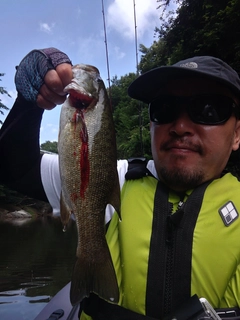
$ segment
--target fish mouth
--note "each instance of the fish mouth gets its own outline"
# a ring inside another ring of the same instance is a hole
[[[96,99],[84,89],[84,87],[79,85],[79,83],[74,81],[74,79],[73,79],[70,84],[65,87],[63,91],[70,95],[69,96],[72,103],[72,106],[78,109],[85,109]]]
[[[77,91],[73,89],[69,89],[71,90],[68,90],[70,101],[71,99],[72,105],[72,106],[78,109],[84,109],[88,108],[91,103],[95,100],[96,100],[93,96],[86,94],[80,91]]]

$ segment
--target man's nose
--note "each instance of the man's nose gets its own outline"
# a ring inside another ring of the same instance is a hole
[[[173,134],[180,135],[178,136],[187,135],[192,135],[194,131],[194,127],[195,125],[192,121],[185,107],[178,107],[181,108],[181,109],[178,116],[172,123],[170,127],[170,132]]]

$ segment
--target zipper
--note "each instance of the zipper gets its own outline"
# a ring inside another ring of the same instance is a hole
[[[185,203],[181,199],[178,204],[177,210],[173,214],[173,204],[169,202],[169,212],[166,219],[166,261],[165,276],[164,299],[164,303],[163,308],[164,316],[169,314],[172,310],[172,295],[174,267],[174,258],[175,244],[176,246],[175,240],[176,236],[177,228],[181,220],[184,213],[184,207]]]

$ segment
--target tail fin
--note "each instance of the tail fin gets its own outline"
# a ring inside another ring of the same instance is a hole
[[[78,258],[74,267],[72,278],[70,293],[70,300],[72,305],[75,305],[80,302],[92,292],[96,293],[102,298],[111,302],[116,303],[119,301],[119,291],[115,272],[109,251],[107,246],[107,256],[103,254],[100,256],[98,253],[93,262],[87,259]]]

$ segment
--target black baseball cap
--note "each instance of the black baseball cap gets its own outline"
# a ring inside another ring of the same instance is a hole
[[[157,97],[159,90],[163,86],[170,80],[178,78],[178,79],[190,77],[195,77],[199,78],[212,79],[224,85],[234,92],[240,99],[240,80],[237,72],[226,63],[220,59],[210,56],[197,56],[183,60],[182,60],[170,66],[162,66],[151,70],[139,76],[136,80],[132,82],[128,89],[128,93],[130,97],[144,102],[149,103]]]

